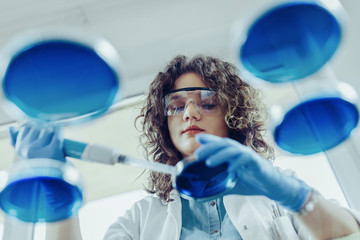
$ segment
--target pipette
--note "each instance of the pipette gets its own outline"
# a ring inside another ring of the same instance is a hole
[[[154,171],[160,172],[173,175],[177,173],[177,168],[173,166],[168,165],[137,158],[121,154],[115,149],[101,144],[93,143],[88,144],[86,143],[65,139],[64,142],[64,151],[65,155],[74,158],[95,162],[113,165],[119,163],[132,166],[144,168]]]
[[[125,164],[130,166],[139,167],[171,175],[173,187],[178,190],[179,194],[183,197],[189,199],[204,200],[213,199],[222,195],[231,190],[236,185],[236,177],[234,174],[227,172],[227,164],[225,163],[215,167],[208,167],[205,163],[205,161],[199,161],[193,156],[186,157],[180,161],[174,166],[156,162],[150,162],[150,161],[129,156],[119,153],[116,149],[97,143],[87,143],[66,139],[64,139],[63,151],[65,156],[92,162],[113,165],[118,163]]]
[[[222,164],[216,167],[208,167],[205,163],[205,161],[197,161],[194,156],[190,156],[180,161],[174,166],[172,166],[156,162],[152,162],[145,160],[127,156],[119,153],[117,150],[100,144],[92,143],[89,144],[66,139],[64,142],[64,152],[67,156],[80,159],[107,164],[113,164],[120,163],[132,166],[140,167],[159,172],[165,173],[171,175],[174,188],[177,189],[181,196],[188,199],[204,200],[213,199],[222,195],[231,190],[236,185],[236,175],[227,172],[227,164]]]

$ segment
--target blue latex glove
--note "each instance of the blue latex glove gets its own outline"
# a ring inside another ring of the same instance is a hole
[[[47,158],[57,160],[65,161],[65,157],[63,151],[63,140],[62,131],[57,127],[42,125],[35,123],[30,122],[23,125],[19,130],[13,127],[9,127],[9,131],[12,147],[13,145],[18,156],[25,159],[36,158]]]
[[[268,161],[263,158],[249,147],[245,146],[234,140],[229,138],[223,138],[206,134],[197,134],[196,139],[201,145],[193,154],[200,160],[205,160],[208,166],[216,166],[225,162],[229,163],[228,172],[233,172],[237,177],[237,181],[236,185],[228,194],[251,195],[263,195],[271,199],[276,201],[283,206],[293,211],[298,211],[304,204],[311,190],[311,188],[302,181],[296,178],[283,174]]]

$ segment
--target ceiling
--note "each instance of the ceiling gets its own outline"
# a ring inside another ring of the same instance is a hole
[[[13,36],[25,30],[43,28],[77,28],[89,31],[105,38],[116,48],[122,60],[122,69],[123,73],[122,90],[123,96],[128,97],[146,92],[150,82],[157,72],[161,70],[168,61],[177,54],[194,55],[200,53],[213,55],[232,62],[232,27],[234,22],[239,20],[248,21],[254,17],[254,13],[265,9],[278,1],[262,0],[224,0],[220,1],[198,0],[184,0],[180,1],[166,0],[36,0],[29,1],[21,0],[1,0],[0,5],[0,47],[8,43]],[[131,103],[127,108],[123,107],[118,111],[93,122],[80,126],[73,126],[66,129],[66,136],[72,138],[90,142],[100,142],[117,148],[130,155],[143,156],[137,147],[137,133],[133,128],[133,120],[136,113],[136,103]],[[360,54],[360,33],[359,29],[360,19],[358,12],[360,8],[360,1],[348,0],[340,1],[347,12],[349,18],[344,26],[345,36],[340,48],[329,64],[333,70],[338,80],[348,82],[359,92],[360,82],[358,78],[358,58]],[[134,184],[134,179],[123,181],[129,172],[134,176],[141,174],[142,170],[125,167],[113,167],[94,165],[75,161],[76,165],[85,176],[91,193],[89,197],[90,200],[140,187],[141,183]],[[7,127],[15,122],[12,118],[0,110],[0,134],[4,139],[0,144],[1,154],[5,162],[9,163],[12,150],[6,138]],[[279,90],[268,86],[265,90],[270,102],[275,102],[280,99]],[[119,187],[118,182],[122,182],[123,187]],[[0,163],[1,167],[7,165]]]

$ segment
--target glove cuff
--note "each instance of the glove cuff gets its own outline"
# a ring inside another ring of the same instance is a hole
[[[295,213],[299,216],[304,216],[306,215],[310,212],[314,211],[316,205],[321,195],[317,190],[313,189],[312,189],[310,198],[308,199],[307,200],[301,208],[296,212]]]
[[[279,201],[279,205],[280,204],[289,210],[293,212],[298,212],[306,202],[310,193],[311,193],[312,189],[311,187],[310,187],[302,181],[298,179],[295,179],[298,181],[297,188],[296,185],[291,187],[292,191],[286,194],[287,197],[284,199]]]
[[[298,194],[296,198],[294,199],[294,203],[291,210],[295,212],[299,211],[306,202],[309,196],[310,193],[311,195],[312,188],[309,187],[309,186],[302,182],[301,187],[298,192]]]

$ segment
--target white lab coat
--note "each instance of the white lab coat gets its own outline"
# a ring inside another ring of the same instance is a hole
[[[130,209],[114,223],[110,226],[104,238],[106,240],[139,240],[162,240],[178,240],[181,232],[181,201],[179,196],[174,190],[170,196],[175,200],[166,204],[156,196],[149,196],[135,203],[131,209]],[[271,205],[275,203],[264,196],[250,196],[228,195],[224,197],[224,206],[232,222],[244,240],[249,240],[260,239],[264,240],[285,239],[292,240],[299,239],[303,240],[311,238],[306,231],[294,218],[290,220],[290,216],[281,216],[281,220],[282,229],[277,229],[280,234],[280,238],[273,238],[272,229],[274,229],[274,224],[279,222],[273,219],[273,210]],[[360,213],[352,213],[356,218],[360,222]],[[281,230],[285,230],[289,235],[284,236]],[[275,227],[280,227],[277,223]]]

